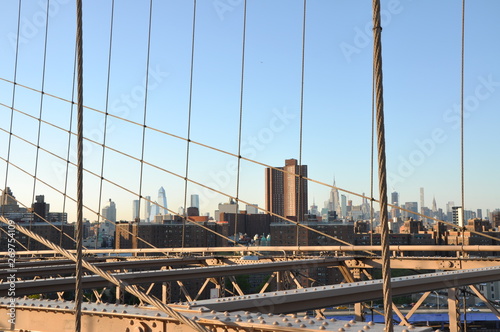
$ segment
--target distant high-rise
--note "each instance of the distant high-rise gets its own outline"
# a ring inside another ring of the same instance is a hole
[[[339,196],[339,192],[337,188],[332,188],[330,192],[330,195],[329,200],[327,204],[327,207],[329,211],[335,211],[339,217],[342,213],[341,208],[341,204]],[[333,182],[333,187],[336,187],[336,183],[335,178]]]
[[[140,210],[140,204],[139,206],[140,201],[138,200],[133,200],[133,214],[132,219],[133,221],[138,220],[140,220],[139,212]]]
[[[463,217],[462,208],[461,206],[456,206],[452,207],[452,222],[456,225],[460,227],[464,227],[464,221]]]
[[[113,223],[117,222],[116,221],[116,206],[114,202],[110,199],[109,198],[108,204],[103,208],[101,213],[103,218]]]
[[[341,216],[342,218],[346,218],[347,216],[347,199],[345,195],[341,195]]]
[[[191,205],[189,206],[194,207],[195,207],[199,209],[200,208],[199,203],[199,195],[195,194],[192,194],[191,197]]]
[[[49,204],[46,203],[44,199],[44,195],[38,195],[36,196],[36,200],[37,201],[32,204],[32,208],[34,213],[33,220],[35,222],[44,222],[48,219],[47,218],[50,208]]]
[[[298,165],[297,159],[286,159],[284,167],[270,168],[265,168],[266,194],[265,192],[266,206],[266,210],[284,217],[290,217],[301,221],[308,210],[307,196],[307,180],[301,179],[296,174],[307,178],[307,165]]]
[[[157,201],[160,206],[158,210],[158,214],[163,215],[167,214],[167,208],[168,210],[165,189],[162,187],[161,186],[158,192],[158,199]]]
[[[424,214],[424,209],[425,205],[424,198],[424,188],[422,187],[420,187],[420,213],[423,214]]]
[[[406,214],[406,218],[408,219],[413,218],[414,220],[418,220],[419,218],[417,214],[416,213],[418,213],[418,203],[416,202],[405,202],[405,209],[412,211],[413,213],[407,212]]]
[[[438,212],[436,201],[434,196],[432,206],[432,210],[434,213]]]
[[[391,193],[391,204],[395,206],[399,206],[399,193],[395,191]],[[399,209],[393,207],[391,210],[391,218],[395,218],[400,217],[401,214]]]
[[[143,201],[143,207],[141,210],[142,217],[141,220],[143,220],[146,222],[150,222],[151,210],[151,197],[149,196],[145,196],[145,199],[141,200]]]

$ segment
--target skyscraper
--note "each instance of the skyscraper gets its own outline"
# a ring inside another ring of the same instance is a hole
[[[194,207],[195,207],[199,209],[200,208],[199,203],[199,195],[195,194],[192,194],[191,197],[191,205],[189,206]]]
[[[399,196],[398,192],[395,192],[395,191],[391,193],[391,204],[395,206],[399,206]],[[401,210],[398,209],[393,207],[391,210],[391,218],[395,218],[400,217],[401,213]]]
[[[332,188],[330,192],[330,195],[327,207],[329,211],[335,211],[339,217],[342,215],[341,207],[341,203],[339,197],[339,192],[337,188]],[[336,183],[335,178],[333,182],[333,187],[336,187]]]
[[[101,214],[104,219],[114,223],[116,222],[116,206],[114,202],[110,199],[109,199],[108,203],[102,210]]]
[[[140,218],[146,222],[150,222],[151,210],[151,197],[149,196],[145,196],[145,199],[143,199],[143,207],[141,210],[142,218]]]
[[[162,187],[161,186],[158,192],[158,199],[157,201],[160,206],[158,212],[158,214],[164,215],[167,214],[167,208],[168,210],[165,189]]]
[[[286,159],[284,167],[270,168],[266,168],[265,172],[266,190],[265,196],[266,202],[266,210],[284,217],[290,217],[297,220],[303,220],[304,216],[308,210],[307,195],[307,181],[298,176],[307,177],[307,165],[301,165],[299,166],[296,159]]]
[[[140,201],[138,200],[133,200],[133,215],[132,219],[133,221],[140,220],[139,212],[140,210],[140,204],[139,206]]]
[[[423,214],[424,214],[424,209],[425,205],[424,198],[424,188],[422,187],[420,187],[420,213]]]

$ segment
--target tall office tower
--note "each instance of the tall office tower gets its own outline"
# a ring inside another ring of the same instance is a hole
[[[109,199],[108,203],[102,210],[101,214],[104,219],[109,221],[110,222],[115,223],[116,221],[116,206],[114,202],[110,199]]]
[[[460,206],[456,206],[452,207],[452,222],[458,226],[460,227],[464,227],[464,221],[462,211],[462,207]]]
[[[447,221],[453,221],[453,214],[452,210],[453,210],[454,203],[453,201],[449,201],[446,205],[446,209]]]
[[[199,195],[197,194],[192,194],[191,197],[191,205],[189,206],[194,207],[195,207],[199,209],[200,208],[199,203]]]
[[[142,218],[140,218],[146,222],[150,222],[151,210],[151,197],[149,196],[145,196],[145,199],[142,200],[143,204],[143,206],[141,210]]]
[[[405,209],[412,211],[413,213],[407,212],[406,217],[408,219],[413,218],[414,220],[418,220],[420,219],[418,215],[415,213],[418,213],[418,203],[416,202],[405,202]]]
[[[422,187],[420,187],[420,213],[423,214],[425,205],[424,198],[424,188]]]
[[[438,212],[436,201],[434,196],[433,198],[432,206],[432,210],[434,213]]]
[[[482,209],[477,209],[477,218],[482,219]]]
[[[158,199],[157,201],[160,206],[158,212],[158,214],[163,215],[167,214],[167,208],[168,210],[165,189],[162,187],[161,186],[158,192]]]
[[[135,221],[140,220],[139,212],[140,210],[140,204],[139,206],[140,201],[138,200],[133,200],[133,215],[132,220]]]
[[[341,195],[341,216],[342,218],[346,218],[347,216],[347,200],[345,195]]]
[[[33,219],[34,222],[45,222],[47,219],[48,214],[50,209],[50,205],[45,202],[44,199],[44,195],[38,195],[35,197],[36,201],[32,205],[32,209],[34,214]]]
[[[339,192],[337,188],[332,188],[330,192],[330,195],[327,207],[329,211],[335,211],[339,217],[341,214],[341,204],[339,196]],[[335,178],[333,182],[333,187],[336,187],[336,183]]]
[[[291,217],[297,220],[303,220],[308,205],[307,200],[308,193],[306,180],[300,178],[294,174],[307,177],[307,165],[301,165],[299,166],[296,159],[286,159],[284,167],[277,167],[277,169],[269,168],[265,168],[266,194],[265,192],[266,206],[266,210],[284,217]],[[274,218],[276,221],[282,220]]]
[[[391,193],[391,204],[397,206],[399,206],[399,196],[398,192],[395,192],[395,191]],[[391,218],[395,218],[400,217],[402,211],[396,208],[392,207],[391,210]]]

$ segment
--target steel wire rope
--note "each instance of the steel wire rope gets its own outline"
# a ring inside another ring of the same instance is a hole
[[[124,289],[128,292],[142,300],[154,306],[158,309],[164,312],[170,316],[189,326],[197,331],[203,332],[208,330],[197,322],[184,316],[179,312],[169,307],[151,296],[146,294],[138,289],[135,285],[131,285],[98,267],[84,260],[81,260],[82,266],[88,270],[115,284],[116,286]],[[57,245],[37,234],[32,232],[24,227],[20,226],[19,224],[15,224],[16,229],[28,236],[34,239],[57,252],[63,256],[73,261],[78,262],[78,257],[67,250]],[[0,216],[0,221],[6,224],[10,223],[4,216]]]
[[[45,79],[46,69],[47,47],[48,36],[49,18],[49,10],[50,0],[47,0],[46,10],[45,25],[44,39],[43,50],[42,73],[41,82],[41,89],[39,109],[37,140],[36,149],[34,175],[35,175],[33,183],[32,196],[32,202],[35,203],[36,187],[36,175],[38,171],[39,157],[39,149],[41,133],[41,121],[43,109],[44,95]],[[31,230],[32,226],[32,222],[35,220],[30,219],[29,229]],[[31,239],[28,239],[27,247],[30,248]]]
[[[5,175],[4,189],[7,189],[9,174],[9,165],[11,149],[12,139],[11,135],[13,128],[14,109],[15,103],[16,90],[17,84],[16,85],[17,76],[18,64],[19,46],[20,28],[21,16],[21,10],[22,0],[19,0],[18,3],[17,31],[16,36],[15,63],[14,62],[13,84],[12,91],[11,106],[5,106],[11,110],[10,115],[10,119],[9,134],[7,150],[7,159]],[[1,215],[4,215],[4,204],[7,202],[0,202],[1,208]]]
[[[242,47],[241,66],[240,88],[239,113],[238,143],[238,148],[236,189],[236,210],[235,217],[234,236],[234,240],[237,241],[238,229],[238,219],[239,213],[238,209],[239,203],[239,199],[241,168],[241,155],[242,135],[243,113],[244,89],[245,60],[246,42],[247,15],[247,0],[244,0],[243,9]]]
[[[461,164],[461,206],[462,204],[461,215],[462,225],[458,225],[462,227],[462,240],[464,244],[465,238],[465,226],[466,222],[465,217],[465,167],[464,158],[465,154],[464,147],[464,91],[465,67],[464,63],[465,55],[465,0],[462,0],[462,6],[461,29],[461,70],[460,93],[460,142]]]
[[[108,119],[109,99],[110,83],[111,73],[111,65],[112,51],[113,31],[114,17],[115,1],[113,0],[111,2],[110,32],[109,37],[108,59],[106,88],[105,107],[104,123],[101,161],[101,178],[99,181],[99,190],[98,207],[97,211],[101,212],[102,196],[103,182],[105,162],[105,149],[107,134],[107,123]],[[100,231],[100,213],[97,216],[97,227],[95,233],[95,248],[97,249],[98,240]]]
[[[373,233],[374,213],[373,209],[374,195],[374,150],[375,140],[374,142],[375,136],[375,67],[372,70],[372,82],[371,105],[371,146],[370,169],[370,231],[371,229],[370,236],[370,245],[373,245]]]
[[[382,262],[383,294],[385,329],[388,332],[393,332],[393,326],[392,296],[391,281],[389,241],[387,206],[386,160],[385,151],[384,107],[383,92],[382,46],[381,35],[382,28],[380,15],[380,0],[373,0],[373,32],[374,36],[373,45],[373,62],[375,77],[376,103],[377,137],[378,163],[380,203],[381,241],[382,247]]]
[[[461,163],[460,161],[461,177],[461,205],[462,207],[460,213],[462,223],[461,227],[462,239],[462,245],[465,245],[465,232],[466,228],[465,213],[465,183],[464,178],[465,178],[464,155],[464,93],[465,65],[464,67],[465,51],[465,0],[462,0],[461,31],[461,58],[460,101],[460,154]],[[467,317],[465,291],[463,294],[463,314],[464,312],[463,330],[467,332]]]
[[[193,88],[194,66],[195,45],[196,25],[196,17],[197,1],[193,0],[192,28],[191,45],[190,71],[189,86],[188,113],[187,129],[186,152],[186,162],[184,182],[184,209],[182,219],[183,222],[182,227],[182,232],[181,247],[184,248],[185,244],[185,239],[187,208],[187,194],[188,186],[189,166],[191,127],[192,106]]]
[[[74,55],[73,73],[72,84],[72,102],[70,106],[69,127],[68,136],[67,153],[65,162],[66,168],[65,172],[64,187],[63,204],[62,209],[63,215],[66,211],[66,195],[68,186],[69,170],[69,164],[68,162],[70,157],[71,149],[71,140],[72,136],[71,133],[71,129],[73,125],[74,102],[76,78],[76,63],[77,59],[76,48],[75,44]],[[61,223],[60,236],[60,246],[63,245],[64,223]],[[71,239],[75,241],[74,237],[70,237]]]
[[[149,216],[150,211],[147,211],[147,202],[145,198],[142,197],[143,178],[144,164],[144,155],[145,147],[146,131],[147,111],[148,95],[149,71],[150,53],[151,37],[152,15],[152,8],[153,4],[152,0],[150,0],[149,7],[148,33],[147,44],[146,67],[146,73],[144,93],[145,94],[144,99],[143,122],[142,139],[141,148],[141,152],[139,182],[139,190],[138,195],[139,201],[139,205],[137,209],[138,215],[133,217],[138,218],[137,222],[141,221],[140,220],[141,208],[141,204],[144,199],[144,211],[143,212],[145,216]]]
[[[307,4],[307,0],[303,0],[303,5],[302,32],[301,45],[301,64],[300,109],[299,132],[299,149],[298,172],[298,179],[294,177],[294,181],[298,183],[298,205],[296,209],[297,219],[298,222],[296,228],[296,245],[299,246],[299,239],[300,221],[304,216],[306,212],[302,208],[303,200],[307,201],[307,196],[303,198],[303,192],[308,187],[303,184],[302,163],[303,137],[303,124],[304,102],[304,88],[305,66],[305,53],[306,31]],[[307,209],[307,203],[306,205],[306,211]]]
[[[337,189],[343,192],[357,196],[362,198],[371,199],[375,202],[379,202],[378,199],[373,198],[335,186],[313,179],[307,177],[303,177],[304,179],[333,189]],[[387,206],[395,208],[401,211],[409,212],[428,219],[454,227],[456,226],[455,224],[436,218],[424,215],[399,206],[388,203]],[[288,174],[298,176],[298,175],[266,164],[243,157],[242,159]],[[155,168],[163,171],[167,173],[178,177],[184,179],[185,177],[160,167],[160,166],[152,164],[144,160],[144,163]],[[191,179],[188,179],[188,181],[223,195],[229,198],[234,198],[234,197],[216,190]],[[477,231],[470,230],[470,232],[496,241],[500,241],[500,239]],[[140,160],[139,159],[106,145],[106,148],[129,158]],[[76,134],[66,129],[57,126],[49,122],[42,120],[42,122],[64,131],[72,134],[76,136]],[[102,145],[102,144],[86,137],[84,137],[85,140],[97,145]],[[16,109],[13,110],[17,112],[29,117],[35,118],[31,115]],[[267,213],[270,212],[260,207],[256,206],[257,209]],[[219,149],[220,153],[231,154],[231,153]],[[10,107],[0,102],[0,106],[11,108]],[[211,149],[218,150],[218,149],[210,147]],[[115,184],[117,187],[122,187],[116,184]],[[285,220],[281,215],[280,218]],[[58,157],[64,160],[64,158]],[[99,176],[94,174],[92,175]]]
[[[83,25],[82,0],[76,0],[76,40],[77,62],[77,150],[77,218],[75,235],[76,239],[76,266],[75,305],[75,332],[81,332],[81,322],[83,295],[82,283],[83,273],[82,265],[83,257],[82,253],[83,241],[83,151],[83,138],[84,134],[83,129],[83,52]]]

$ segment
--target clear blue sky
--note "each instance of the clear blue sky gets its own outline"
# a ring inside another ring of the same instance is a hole
[[[461,1],[394,0],[382,1],[384,88],[389,189],[400,192],[401,201],[419,201],[419,188],[424,187],[428,207],[434,195],[440,208],[450,201],[461,202],[459,121],[461,54]],[[337,186],[359,193],[370,193],[372,60],[371,1],[308,0],[306,25],[302,163],[309,166],[309,177],[331,184],[335,176]],[[243,95],[242,155],[270,165],[282,166],[287,158],[299,158],[299,149],[303,0],[248,0]],[[492,209],[500,207],[499,137],[500,111],[500,20],[500,2],[493,0],[467,1],[465,37],[465,169],[466,209]],[[243,22],[243,0],[197,0],[197,9],[192,90],[191,139],[233,153],[238,151]],[[146,125],[187,138],[192,33],[193,3],[187,0],[165,1],[154,0],[153,4],[148,99],[146,110]],[[142,124],[144,117],[144,81],[146,73],[149,1],[121,0],[115,3],[108,112]],[[85,105],[101,110],[106,110],[111,1],[84,1]],[[75,21],[74,1],[51,0],[44,86],[46,93],[72,99]],[[21,12],[21,32],[16,82],[41,90],[45,33],[45,1],[23,1]],[[236,196],[236,174],[233,167],[234,158],[191,144],[189,178]],[[186,168],[186,142],[148,129],[145,138],[144,160],[183,176]],[[69,128],[71,106],[67,103],[18,87],[13,107],[38,118],[41,107],[43,119],[64,128]],[[18,1],[5,1],[0,12],[0,77],[12,81],[14,73]],[[175,211],[184,204],[184,180],[145,165],[141,192],[155,198],[160,185],[166,189],[169,208]],[[135,192],[140,192],[140,162],[106,150],[103,176]],[[142,127],[109,118],[106,145],[141,159]],[[264,171],[262,166],[241,162],[240,198],[264,207]],[[41,151],[36,175],[60,190],[64,190],[65,163]],[[10,160],[31,174],[35,172],[36,148],[13,137]],[[118,219],[131,219],[133,195],[104,182],[101,203],[111,198],[117,203]],[[10,166],[7,182],[19,199],[29,206],[33,195],[33,178]],[[42,123],[40,146],[62,156],[67,154],[68,134]],[[14,113],[13,133],[37,144],[38,122],[22,114]],[[102,143],[104,115],[85,110],[85,131],[87,137]],[[190,184],[188,194],[199,193],[202,212],[213,212],[226,198]],[[0,157],[7,158],[10,109],[0,106]],[[85,204],[94,210],[98,209],[99,179],[85,174]],[[87,143],[84,167],[100,175],[102,151],[98,145]],[[62,211],[62,197],[38,181],[34,194],[44,194],[53,211]],[[330,189],[311,184],[309,201],[322,207]],[[12,106],[12,84],[1,81],[0,103]],[[69,194],[75,196],[75,170],[70,168]],[[6,162],[0,162],[0,184],[5,184]],[[75,220],[72,203],[67,205],[70,221]],[[71,159],[76,160],[74,138]],[[97,219],[92,213],[86,213],[87,219]],[[351,197],[356,205],[361,200]]]

